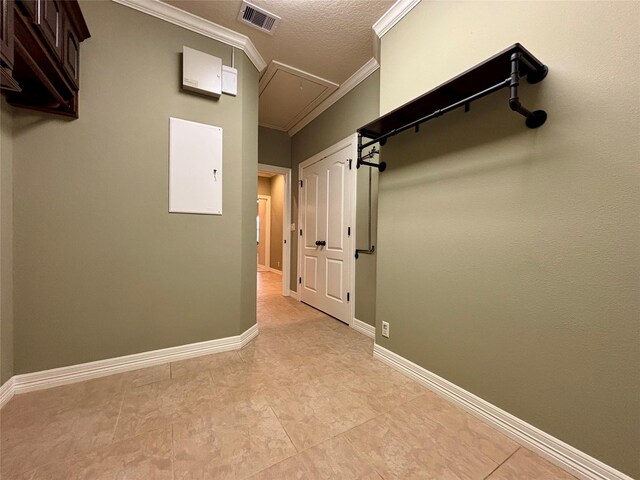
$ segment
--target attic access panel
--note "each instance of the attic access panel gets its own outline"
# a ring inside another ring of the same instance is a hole
[[[471,68],[424,94],[358,129],[358,133],[368,138],[373,139],[402,128],[413,122],[422,118],[431,113],[450,106],[459,101],[473,96],[505,81],[504,87],[510,86],[506,82],[512,74],[512,54],[520,54],[519,69],[519,77],[527,77],[528,83],[536,83],[542,80],[546,75],[547,67],[520,44],[517,43]]]

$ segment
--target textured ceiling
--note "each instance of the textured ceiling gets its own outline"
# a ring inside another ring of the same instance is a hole
[[[259,121],[261,125],[285,131],[289,130],[342,83],[374,56],[374,33],[371,26],[393,5],[394,0],[248,0],[254,4],[282,18],[273,35],[260,31],[237,20],[242,0],[163,0],[164,2],[249,37],[269,66],[263,73],[260,92]],[[278,67],[279,63],[283,67],[292,67],[284,71]]]
[[[275,60],[339,84],[348,78],[373,56],[373,37],[372,26],[393,4],[394,0],[249,0],[253,4],[281,17],[281,21],[273,36],[237,21],[241,5],[241,0],[164,0],[169,4],[245,35],[249,37],[267,63]]]

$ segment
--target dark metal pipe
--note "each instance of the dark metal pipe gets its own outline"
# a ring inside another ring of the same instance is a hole
[[[520,62],[523,58],[522,54],[518,52],[512,54],[511,59],[511,74],[509,80],[510,94],[509,105],[512,110],[526,117],[525,125],[530,128],[536,128],[544,124],[547,118],[546,112],[542,110],[537,110],[532,112],[523,107],[519,99],[518,92],[520,73],[519,69],[520,65]]]
[[[370,162],[364,161],[358,159],[356,167],[358,168],[362,165],[377,168],[380,172],[384,172],[386,168],[386,164],[385,162],[381,162],[378,164]]]

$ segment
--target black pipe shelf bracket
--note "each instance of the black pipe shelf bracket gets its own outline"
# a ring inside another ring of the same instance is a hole
[[[362,165],[377,168],[382,173],[386,168],[386,162],[373,163],[366,160],[379,153],[379,149],[374,148],[376,143],[383,147],[389,138],[414,127],[417,133],[421,124],[463,106],[466,113],[470,110],[470,103],[504,88],[509,88],[509,108],[525,117],[525,125],[529,128],[538,128],[546,122],[548,116],[544,110],[529,111],[520,103],[519,94],[520,79],[524,76],[529,84],[540,83],[547,75],[549,69],[520,44],[517,43],[415,99],[358,129],[358,147],[357,169]],[[370,147],[374,147],[367,154],[362,153]]]

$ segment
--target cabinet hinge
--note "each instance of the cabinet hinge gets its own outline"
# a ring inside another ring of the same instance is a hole
[[[301,237],[302,235],[302,229],[300,229],[300,233],[299,233]]]
[[[351,234],[351,227],[348,227],[348,236],[352,235]]]
[[[303,180],[300,180],[299,182],[301,189],[303,186]]]
[[[299,276],[299,284],[301,284],[302,280],[301,276],[300,278]]]
[[[350,292],[347,292],[347,302],[351,301],[350,300]]]
[[[350,171],[352,168],[352,159],[348,159],[349,169]]]

